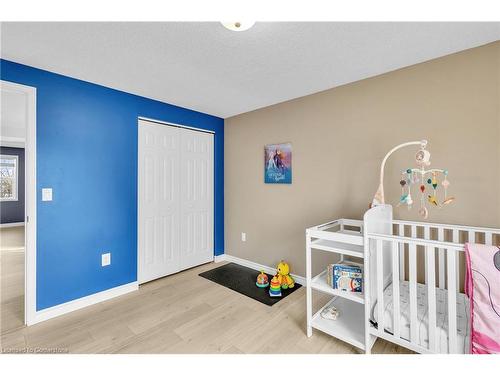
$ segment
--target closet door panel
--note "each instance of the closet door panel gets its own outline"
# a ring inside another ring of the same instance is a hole
[[[179,259],[180,209],[180,132],[178,128],[153,123],[145,121],[139,121],[139,147],[138,170],[139,175],[138,192],[138,279],[140,284],[178,271],[180,267]]]
[[[213,229],[214,195],[213,186],[214,182],[213,159],[213,134],[184,130],[181,133],[181,222],[180,257],[181,268],[184,269],[212,261],[214,252],[213,245]]]

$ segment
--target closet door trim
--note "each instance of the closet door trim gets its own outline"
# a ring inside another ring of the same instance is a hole
[[[215,136],[215,131],[209,130],[193,127],[186,125],[184,125],[173,123],[157,120],[145,117],[139,116],[138,119],[139,120],[165,125],[184,129],[187,129],[204,133],[214,134]]]

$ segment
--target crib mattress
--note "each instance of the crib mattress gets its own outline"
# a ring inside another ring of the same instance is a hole
[[[444,289],[436,288],[436,323],[437,327],[436,338],[438,345],[438,351],[441,353],[448,353],[448,324],[447,291]],[[457,350],[462,353],[468,353],[470,338],[469,317],[470,315],[468,298],[462,293],[458,293],[457,298]],[[427,288],[425,285],[417,283],[417,319],[418,323],[417,334],[417,343],[421,346],[428,348],[429,344],[428,317],[428,307]],[[408,281],[400,281],[400,335],[402,339],[410,340],[410,321],[409,298],[409,285]],[[384,294],[384,324],[387,331],[393,333],[393,294],[392,283],[386,287]],[[378,313],[377,303],[374,303],[372,313],[372,319],[377,322]]]

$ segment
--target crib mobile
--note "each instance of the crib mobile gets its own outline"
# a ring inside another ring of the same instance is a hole
[[[401,144],[395,147],[387,153],[382,162],[380,172],[380,182],[379,187],[372,201],[371,206],[381,205],[385,203],[383,181],[385,164],[389,156],[395,151],[403,147],[419,144],[420,148],[414,157],[418,168],[409,168],[403,171],[402,170],[400,183],[401,189],[401,195],[397,206],[406,205],[410,210],[414,202],[412,196],[412,189],[414,185],[419,185],[420,195],[420,207],[418,212],[424,219],[428,217],[429,212],[426,206],[426,201],[433,207],[441,208],[453,202],[456,198],[448,196],[448,189],[450,185],[448,178],[448,171],[444,169],[430,169],[426,170],[425,168],[430,166],[430,152],[426,149],[427,143],[426,139],[421,141],[409,142]],[[440,184],[443,189],[443,198],[440,202],[437,191]]]

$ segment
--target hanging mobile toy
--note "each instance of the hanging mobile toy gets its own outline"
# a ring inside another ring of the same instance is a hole
[[[409,169],[404,172],[402,172],[402,177],[400,181],[400,183],[402,190],[400,200],[397,206],[399,206],[402,204],[406,204],[410,210],[413,203],[413,202],[411,194],[411,186],[413,183],[414,179],[414,175],[411,170],[410,171]],[[407,187],[407,191],[406,193],[406,189]]]
[[[432,193],[427,195],[427,202],[433,206],[440,208],[452,202],[455,198],[447,196],[447,189],[450,184],[448,180],[448,171],[443,169],[433,169],[427,170],[424,168],[430,165],[430,153],[425,148],[426,145],[422,144],[420,150],[416,153],[415,158],[416,163],[420,168],[407,169],[406,171],[409,175],[411,173],[415,175],[420,174],[420,179],[422,182],[420,186],[421,196],[419,214],[424,218],[428,218],[428,210],[425,204],[425,194],[426,188],[424,181],[429,185],[429,189],[432,188]],[[444,188],[444,198],[442,202],[439,202],[437,191],[439,185],[438,180],[438,174],[442,174],[444,178],[440,185]],[[431,175],[426,179],[426,175]],[[407,199],[406,202],[408,204]]]
[[[405,194],[405,189],[406,181],[403,177],[400,181],[401,189],[401,195],[400,200],[398,204],[398,206],[404,203],[406,203],[408,195],[409,194]]]
[[[433,195],[429,195],[428,198],[429,203],[436,205],[434,206],[439,206],[437,199],[436,192],[437,184],[436,173],[434,170],[432,173],[432,178],[430,178],[427,180],[428,184],[432,186],[433,190]]]
[[[444,179],[441,184],[443,186],[444,190],[444,199],[441,205],[443,206],[448,204],[454,201],[455,198],[453,197],[447,197],[447,190],[450,184],[450,183],[447,178],[448,172],[449,171],[445,170],[443,171],[444,177]]]
[[[413,202],[411,194],[411,185],[420,183],[420,203],[419,214],[424,218],[428,218],[428,210],[426,206],[426,182],[429,186],[429,192],[432,187],[432,192],[427,195],[427,202],[436,207],[440,208],[454,201],[455,197],[448,197],[448,188],[450,184],[448,177],[448,171],[443,169],[432,169],[426,170],[425,168],[430,166],[430,152],[426,150],[427,140],[421,141],[409,142],[398,145],[388,152],[382,162],[380,172],[380,184],[371,204],[372,207],[381,204],[385,204],[383,181],[385,163],[392,153],[400,148],[411,145],[420,145],[420,149],[415,156],[415,160],[418,168],[409,168],[402,172],[400,181],[401,189],[401,196],[398,203],[398,206],[405,204],[411,209]],[[444,177],[440,185],[444,188],[444,197],[442,202],[439,201],[437,190],[439,186],[439,173]]]
[[[425,190],[425,186],[423,183],[420,187],[421,192],[421,196],[419,213],[423,218],[427,218],[428,216],[428,211],[426,207],[425,206],[425,193],[424,195]]]

